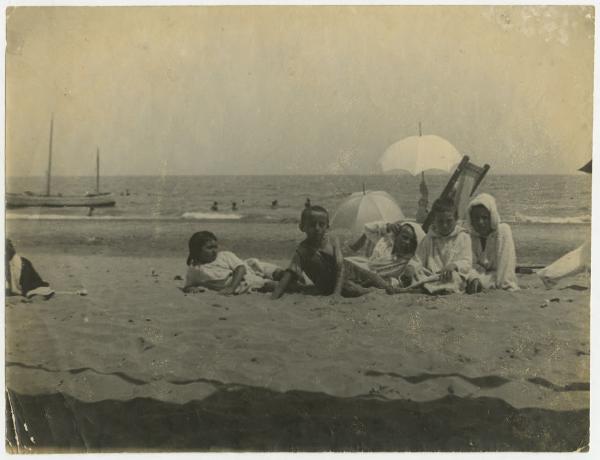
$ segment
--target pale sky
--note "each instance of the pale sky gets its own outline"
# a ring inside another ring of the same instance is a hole
[[[377,160],[391,143],[417,133],[420,120],[425,134],[436,134],[450,141],[460,152],[492,166],[491,173],[572,173],[592,157],[592,120],[594,8],[577,6],[423,7],[241,7],[17,8],[7,12],[6,115],[7,175],[45,175],[51,112],[55,119],[53,173],[57,175],[94,175],[96,146],[100,148],[104,175],[378,173]]]

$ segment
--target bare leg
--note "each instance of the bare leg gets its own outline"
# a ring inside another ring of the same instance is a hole
[[[349,261],[345,260],[344,265],[348,279],[363,287],[376,287],[382,289],[386,289],[389,284],[383,278],[373,271],[361,267]]]
[[[369,293],[371,289],[363,287],[350,280],[345,280],[342,289],[341,293],[343,297],[359,297]]]
[[[257,289],[257,292],[265,293],[269,292],[273,292],[277,286],[278,282],[273,280],[269,280],[265,282],[265,283],[261,288]]]

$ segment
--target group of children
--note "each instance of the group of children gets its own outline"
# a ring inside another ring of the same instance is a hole
[[[349,248],[357,250],[367,239],[375,244],[369,258],[345,257],[339,240],[329,232],[329,213],[321,206],[309,205],[302,211],[299,228],[307,236],[298,246],[287,269],[253,259],[241,260],[231,252],[218,250],[217,236],[209,232],[196,232],[189,241],[188,268],[184,292],[194,292],[205,288],[217,290],[223,294],[237,294],[250,291],[272,292],[272,298],[279,298],[287,291],[303,289],[307,277],[319,294],[349,297],[361,296],[376,288],[384,289],[390,294],[422,289],[432,294],[463,292],[474,293],[491,288],[518,290],[515,272],[516,260],[514,244],[510,227],[500,221],[494,198],[487,194],[481,194],[468,205],[466,226],[460,225],[454,202],[450,199],[439,199],[433,205],[433,224],[427,235],[415,222],[373,223],[365,225],[365,235]]]
[[[217,238],[213,233],[205,231],[195,233],[190,239],[184,292],[201,292],[209,288],[226,295],[239,294],[253,291],[272,292],[273,298],[280,298],[285,292],[309,290],[306,279],[311,281],[316,292],[323,295],[354,297],[368,293],[374,288],[384,289],[391,294],[419,289],[432,294],[459,293],[476,293],[488,289],[518,290],[515,247],[510,226],[501,221],[494,197],[483,192],[469,203],[464,222],[459,222],[456,208],[452,199],[439,199],[432,205],[433,225],[426,235],[420,224],[410,221],[366,223],[363,235],[348,248],[355,252],[367,244],[367,257],[356,256],[344,257],[342,248],[337,238],[329,233],[329,214],[323,207],[312,205],[308,198],[302,211],[299,228],[307,236],[297,248],[287,269],[253,258],[243,261],[230,251],[219,251]],[[29,260],[17,254],[11,241],[6,239],[5,294],[10,295],[53,297],[54,292],[39,275]],[[548,287],[554,286],[557,280],[589,269],[589,242],[537,273]]]

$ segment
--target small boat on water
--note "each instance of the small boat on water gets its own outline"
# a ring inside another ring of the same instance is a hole
[[[91,194],[80,196],[43,195],[35,194],[28,192],[22,193],[6,193],[6,208],[34,207],[108,207],[115,206],[115,201],[110,193],[96,194]]]
[[[102,207],[110,207],[115,206],[116,202],[110,192],[100,192],[99,157],[99,149],[97,150],[96,163],[96,192],[82,195],[71,195],[51,194],[51,175],[52,153],[53,123],[53,119],[51,119],[49,149],[49,157],[47,175],[47,181],[46,194],[36,194],[31,192],[15,193],[6,192],[6,208],[36,207],[87,207],[91,208]]]

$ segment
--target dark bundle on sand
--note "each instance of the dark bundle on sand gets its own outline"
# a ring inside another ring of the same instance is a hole
[[[30,260],[17,254],[11,241],[7,239],[5,245],[6,249],[5,254],[5,275],[6,283],[5,296],[20,295],[27,297],[31,297],[35,295],[41,295],[46,298],[52,296],[54,292],[49,288],[49,284],[43,280],[34,267]]]

